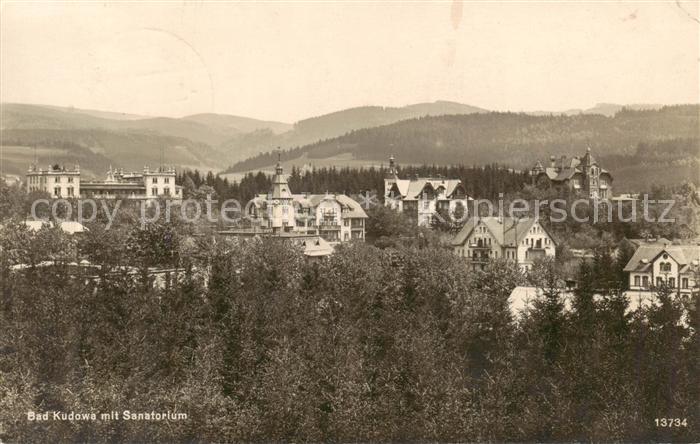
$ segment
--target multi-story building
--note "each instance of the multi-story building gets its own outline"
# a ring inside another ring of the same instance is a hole
[[[143,173],[126,173],[122,170],[114,170],[110,167],[105,180],[81,180],[79,167],[77,165],[72,169],[67,169],[58,165],[51,166],[46,170],[39,169],[36,165],[32,165],[27,173],[27,191],[44,191],[57,198],[70,198],[75,197],[109,199],[152,199],[163,197],[178,200],[182,200],[182,187],[175,184],[176,174],[175,169],[171,167],[162,167],[152,170],[148,167],[144,167]]]
[[[589,147],[583,157],[575,157],[568,160],[565,155],[558,159],[554,156],[550,157],[550,165],[546,168],[538,161],[530,172],[533,185],[555,187],[565,187],[580,195],[595,199],[612,199],[612,175],[606,170],[599,166]]]
[[[27,192],[32,192],[36,191],[45,192],[56,198],[68,198],[79,197],[81,191],[80,170],[78,165],[75,165],[73,169],[68,169],[64,166],[61,166],[57,165],[51,165],[46,169],[42,169],[35,165],[31,165],[26,174],[26,182]]]
[[[353,199],[342,194],[311,194],[307,193],[299,194],[292,194],[282,167],[278,162],[272,182],[272,187],[268,193],[259,195],[253,199],[247,209],[247,215],[252,218],[263,232],[267,230],[274,234],[295,233],[299,235],[317,235],[332,244],[354,240],[365,240],[365,221],[368,217],[360,204]]]
[[[556,243],[548,232],[542,226],[537,219],[532,218],[492,217],[471,217],[453,239],[451,243],[455,254],[466,259],[473,269],[483,269],[490,259],[503,258],[514,261],[525,270],[530,269],[535,259],[555,256]]]
[[[657,287],[666,286],[682,294],[700,291],[700,245],[673,245],[667,242],[662,244],[654,243],[641,243],[623,270],[629,274],[629,288],[632,292],[649,293],[653,292]]]
[[[384,180],[384,205],[407,215],[419,225],[430,225],[434,217],[440,210],[452,212],[456,210],[457,205],[463,204],[465,211],[467,198],[465,189],[460,179],[429,178],[399,179],[394,157],[391,156],[387,176]]]

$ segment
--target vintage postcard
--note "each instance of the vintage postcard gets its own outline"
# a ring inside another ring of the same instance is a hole
[[[700,4],[696,1],[103,1],[0,1],[0,443],[457,442],[700,442]]]

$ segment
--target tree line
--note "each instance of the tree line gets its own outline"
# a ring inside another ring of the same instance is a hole
[[[392,239],[381,248],[362,243],[343,246],[325,260],[307,261],[300,250],[279,239],[236,240],[197,235],[184,225],[151,224],[143,230],[124,220],[107,232],[97,221],[83,237],[72,237],[54,228],[30,233],[19,223],[5,221],[0,242],[2,249],[0,319],[0,439],[7,442],[64,441],[91,442],[310,441],[698,441],[698,296],[680,298],[666,288],[656,288],[657,303],[638,307],[622,294],[624,257],[616,258],[603,250],[577,268],[579,287],[564,299],[561,263],[542,261],[526,274],[509,262],[494,261],[483,271],[468,271],[461,259],[419,234]],[[112,410],[185,412],[188,420],[155,422],[111,421],[26,421],[26,411],[107,412]],[[514,313],[508,295],[522,285],[534,288],[538,295],[525,311]],[[150,267],[178,268],[164,285],[153,285]],[[75,257],[85,257],[96,267],[89,279],[69,265]],[[656,418],[683,418],[684,426],[659,427]],[[20,270],[10,268],[22,263],[32,265]]]
[[[494,164],[483,166],[440,166],[436,165],[402,166],[398,168],[398,178],[409,179],[420,177],[428,177],[461,180],[469,197],[497,199],[500,193],[514,192],[522,188],[530,180],[526,174]],[[309,192],[315,194],[329,192],[351,195],[363,192],[374,192],[382,202],[384,193],[384,178],[388,177],[388,169],[384,167],[376,168],[343,168],[327,167],[304,169],[294,166],[288,174],[288,183],[293,193]],[[249,172],[238,181],[232,181],[211,172],[203,173],[196,170],[185,170],[177,176],[176,183],[183,185],[186,197],[193,197],[211,194],[222,200],[232,198],[247,201],[259,194],[266,194],[271,186],[271,176],[262,172],[253,173]]]

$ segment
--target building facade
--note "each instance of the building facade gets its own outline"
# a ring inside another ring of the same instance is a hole
[[[48,193],[55,198],[71,198],[80,196],[81,189],[80,170],[77,164],[72,169],[57,165],[51,165],[46,169],[42,169],[35,165],[31,165],[26,174],[26,186],[27,192],[34,192],[36,191]]]
[[[600,167],[591,152],[589,147],[586,153],[582,158],[576,157],[568,160],[565,155],[558,159],[554,156],[550,157],[550,165],[545,168],[539,161],[530,171],[530,175],[533,185],[548,187],[568,188],[575,193],[594,199],[609,199],[613,197],[612,188],[612,175],[606,170]]]
[[[463,205],[466,212],[468,196],[460,179],[428,178],[399,179],[394,157],[392,156],[390,160],[388,173],[384,180],[384,205],[405,214],[420,226],[429,226],[436,215],[440,210],[454,212],[458,205]]]
[[[342,194],[312,194],[308,193],[296,194],[291,193],[283,168],[278,162],[271,188],[267,194],[262,194],[253,199],[246,210],[249,217],[263,231],[267,231],[276,235],[288,234],[307,235],[315,235],[332,244],[356,240],[365,240],[365,222],[368,217],[361,205],[353,199]]]
[[[556,244],[551,236],[536,219],[532,218],[490,217],[471,217],[451,242],[454,252],[457,256],[465,258],[472,269],[484,269],[489,260],[501,258],[514,261],[524,270],[530,269],[537,258],[555,257]]]
[[[639,246],[623,270],[629,274],[629,289],[634,292],[651,293],[658,287],[665,286],[681,294],[687,294],[700,291],[700,245],[673,245],[669,243],[660,244],[656,243],[644,244]]]
[[[57,198],[87,198],[110,199],[146,199],[167,198],[177,200],[182,200],[182,187],[175,184],[176,174],[175,168],[169,167],[161,167],[152,170],[146,166],[142,173],[130,172],[126,173],[122,170],[114,170],[110,167],[104,180],[81,180],[80,169],[77,165],[72,169],[67,169],[63,166],[54,165],[45,170],[32,165],[26,175],[27,192],[36,191],[46,192]]]

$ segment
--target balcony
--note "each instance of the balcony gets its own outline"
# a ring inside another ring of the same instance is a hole
[[[323,223],[319,225],[318,224],[318,229],[322,231],[335,231],[340,230],[340,225],[336,224],[327,224]]]

